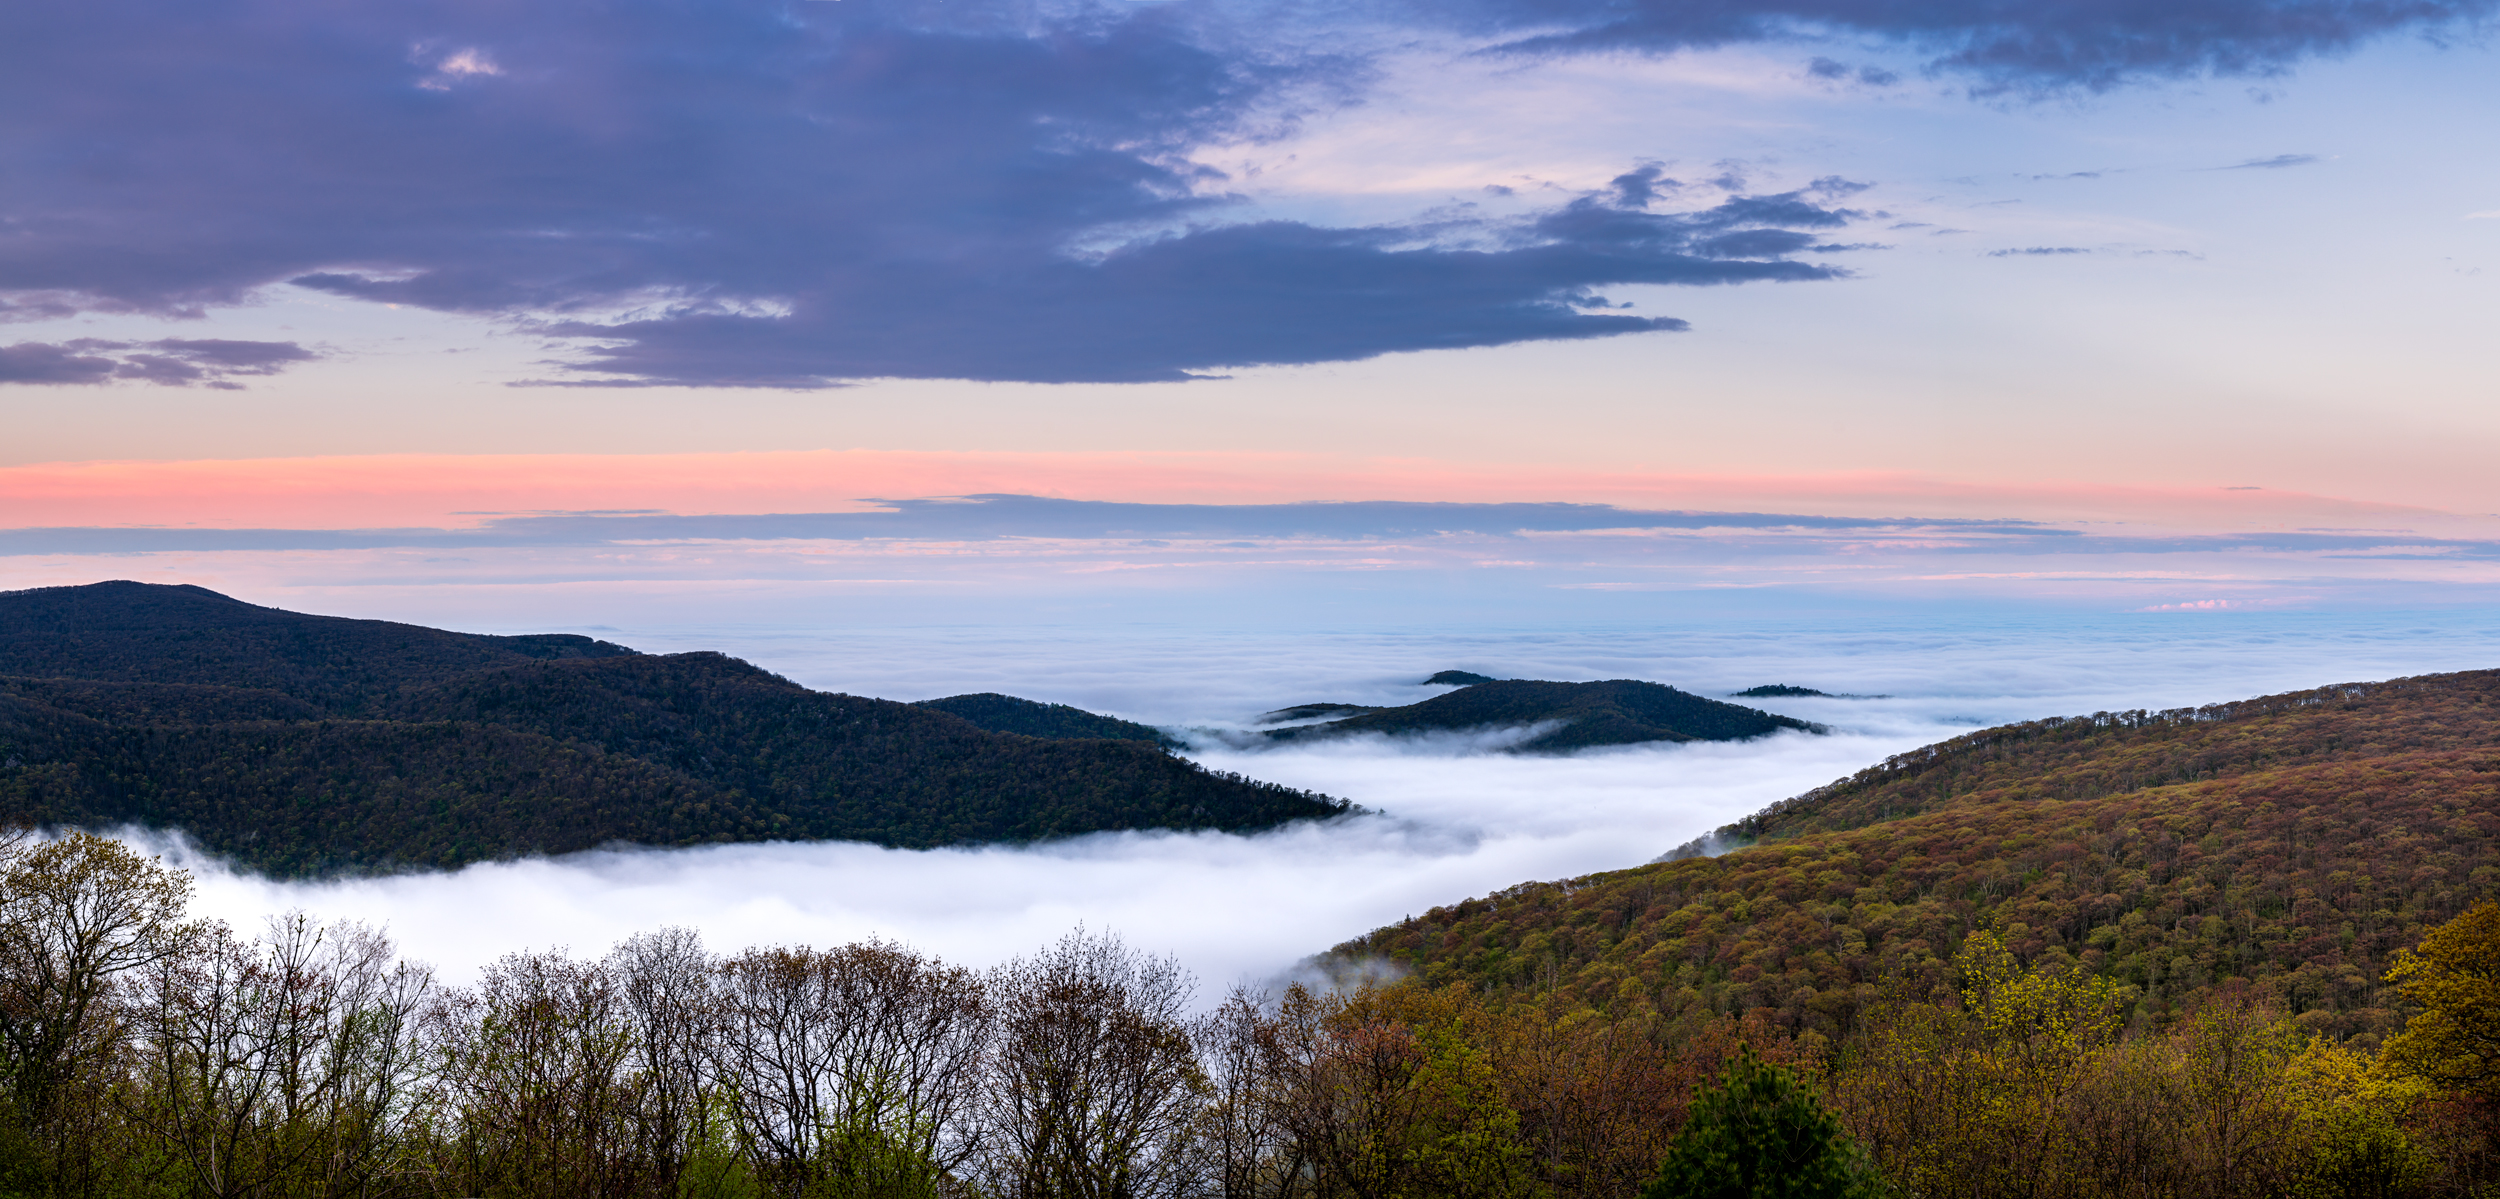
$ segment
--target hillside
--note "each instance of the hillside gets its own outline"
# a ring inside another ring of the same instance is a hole
[[[1557,726],[1512,748],[1527,752],[1559,752],[1599,746],[1663,741],[1738,740],[1786,730],[1821,732],[1819,725],[1698,696],[1656,683],[1631,680],[1578,683],[1511,680],[1481,682],[1408,706],[1373,710],[1329,722],[1268,731],[1265,736],[1277,741],[1302,741],[1360,733],[1403,735],[1553,723]]]
[[[1914,752],[1778,806],[1727,830],[1760,843],[1712,857],[1688,857],[1561,882],[1526,884],[1369,933],[1334,952],[1395,957],[1434,981],[1467,978],[1497,991],[1549,989],[1593,1006],[1683,1015],[1765,1013],[1790,1028],[1837,1036],[1888,986],[1922,994],[1948,982],[1946,963],[1968,930],[1993,927],[2023,959],[2065,954],[2128,985],[2138,1012],[2157,1017],[2190,1004],[2211,987],[2245,981],[2321,1031],[2379,1036],[2400,1020],[2380,982],[2391,953],[2500,887],[2500,670],[2326,688],[2201,709],[2039,721],[1987,730]]]
[[[855,839],[902,847],[1035,839],[1128,828],[1250,830],[1349,810],[1323,796],[1207,771],[1137,739],[1040,738],[988,731],[952,714],[900,702],[816,692],[720,654],[647,655],[582,637],[489,637],[259,608],[199,589],[117,583],[0,595],[0,664],[43,677],[0,677],[0,819],[94,826],[127,822],[184,830],[206,847],[276,874],[434,866],[624,843],[662,846],[773,839]]]
[[[1054,739],[1093,738],[1150,742],[1171,749],[1184,748],[1184,744],[1155,727],[1090,712],[1068,705],[1036,701],[995,693],[976,693],[916,702],[916,706],[949,713],[988,731]]]

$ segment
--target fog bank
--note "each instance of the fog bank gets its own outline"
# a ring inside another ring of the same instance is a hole
[[[1193,755],[1209,766],[1349,798],[1379,813],[1252,836],[1122,832],[1033,846],[903,851],[849,843],[743,845],[667,851],[617,850],[378,879],[293,884],[237,874],[168,840],[154,843],[199,876],[201,910],[247,928],[289,907],[385,924],[407,952],[461,979],[503,952],[560,945],[595,953],[625,935],[671,923],[698,927],[717,950],[774,942],[839,943],[876,933],[976,966],[1038,947],[1079,922],[1179,956],[1211,986],[1275,975],[1305,956],[1390,921],[1518,883],[1637,865],[1728,821],[1897,753],[1983,724],[2096,709],[2201,703],[2325,683],[2500,664],[2500,623],[2465,612],[2438,616],[2152,615],[2096,620],[2019,619],[1626,629],[1255,632],[1112,626],[841,629],[709,627],[607,632],[644,649],[723,648],[818,687],[910,699],[996,689],[1175,726],[1238,723],[1297,701],[1410,702],[1441,691],[1415,682],[1443,667],[1549,679],[1645,677],[1713,695],[1771,681],[1889,698],[1745,701],[1834,727],[1831,736],[1784,734],[1751,742],[1627,747],[1557,757],[1505,755],[1497,736],[1368,737],[1251,751],[1204,740]]]

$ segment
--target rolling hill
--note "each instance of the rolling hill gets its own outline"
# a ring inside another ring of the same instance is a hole
[[[1138,739],[1035,737],[991,731],[944,711],[886,700],[817,692],[718,653],[647,655],[580,636],[493,637],[260,608],[203,589],[120,582],[0,594],[0,818],[43,823],[175,828],[246,865],[280,874],[455,865],[522,854],[567,852],[617,843],[663,846],[776,839],[855,839],[902,847],[1035,839],[1130,828],[1249,830],[1349,811],[1340,800],[1206,770]]]
[[[1913,751],[1719,830],[1730,851],[1701,857],[1699,843],[1671,860],[1559,882],[1528,883],[1376,930],[1332,951],[1341,957],[1392,957],[1433,981],[1469,980],[1495,992],[1547,992],[1594,1007],[1683,1017],[1760,1012],[1795,1031],[1842,1035],[1860,1009],[1895,987],[1924,995],[1951,983],[1948,962],[1967,931],[1993,928],[2026,961],[2060,954],[2124,983],[2136,1012],[2157,1017],[2190,1006],[2217,987],[2254,987],[2318,1032],[2376,1037],[2401,1021],[2382,980],[2391,953],[2500,888],[2500,670],[2321,688],[2198,709],[2112,713],[2001,726]]]

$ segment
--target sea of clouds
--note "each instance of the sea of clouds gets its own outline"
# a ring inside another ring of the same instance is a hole
[[[591,954],[634,932],[671,924],[698,927],[715,948],[891,937],[974,966],[1026,952],[1081,924],[1178,957],[1212,987],[1278,977],[1312,954],[1385,923],[1514,884],[1637,865],[1735,818],[1903,751],[1974,727],[2046,715],[2205,703],[2326,683],[2500,665],[2500,618],[2470,608],[2422,613],[1826,614],[1554,629],[1485,626],[1318,628],[1065,623],[848,626],[676,624],[599,631],[647,651],[718,648],[822,689],[913,700],[987,689],[1068,703],[1190,731],[1203,764],[1352,799],[1376,814],[1256,835],[1116,833],[1038,845],[899,851],[852,843],[766,844],[663,851],[623,849],[386,878],[287,883],[236,872],[171,838],[141,838],[197,874],[201,910],[246,928],[289,908],[386,925],[405,951],[460,981],[503,952],[560,945]],[[1449,667],[1508,677],[1653,679],[1709,695],[1775,682],[1883,698],[1747,700],[1833,729],[1739,743],[1622,747],[1559,757],[1506,755],[1500,731],[1405,739],[1372,737],[1257,751],[1222,732],[1250,727],[1260,712],[1302,702],[1406,703],[1442,692],[1418,680]]]

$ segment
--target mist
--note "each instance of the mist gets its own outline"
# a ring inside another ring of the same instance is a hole
[[[643,649],[720,648],[819,688],[913,699],[987,689],[1076,704],[1182,730],[1202,764],[1351,799],[1372,813],[1249,836],[1152,832],[1104,834],[1036,845],[901,851],[854,843],[777,843],[660,851],[627,848],[416,875],[288,883],[236,872],[174,837],[125,834],[195,872],[201,912],[247,928],[289,908],[385,925],[406,952],[459,981],[507,951],[561,947],[592,954],[633,933],[669,924],[697,927],[716,950],[775,943],[837,944],[878,934],[974,967],[1032,950],[1080,923],[1177,956],[1211,987],[1276,978],[1310,955],[1381,925],[1507,886],[1641,864],[1743,815],[1901,752],[1975,727],[2048,715],[2211,702],[2318,684],[2485,666],[2500,661],[2500,621],[2463,611],[2440,614],[2169,614],[2085,619],[2017,617],[1628,628],[1285,631],[1103,625],[843,628],[655,627],[602,632]],[[1654,679],[1712,696],[1767,682],[1886,697],[1738,701],[1829,725],[1830,735],[1787,733],[1747,742],[1621,747],[1561,756],[1508,754],[1516,731],[1350,739],[1264,748],[1224,733],[1271,709],[1302,702],[1406,703],[1444,692],[1417,680],[1453,666],[1505,677]]]

